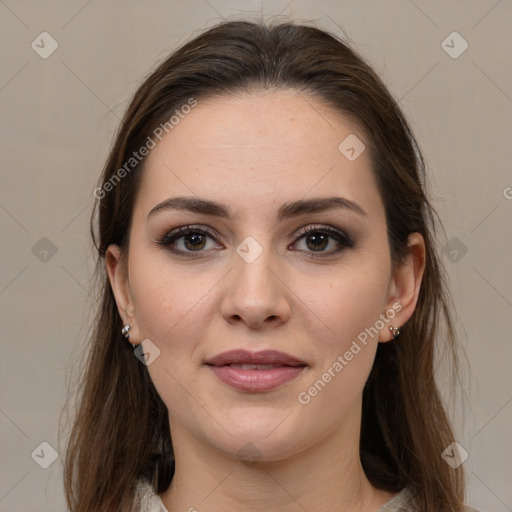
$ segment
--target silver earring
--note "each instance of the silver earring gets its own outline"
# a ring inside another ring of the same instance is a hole
[[[132,326],[127,324],[122,328],[121,333],[125,338],[129,339],[130,335],[130,332],[132,328]]]
[[[394,340],[398,337],[400,333],[400,329],[397,327],[390,326],[389,329],[392,333],[393,337],[393,341]]]
[[[128,324],[122,328],[121,333],[128,341],[130,337],[130,332],[132,328],[132,326]],[[132,347],[135,348],[136,346],[136,344],[132,344]]]

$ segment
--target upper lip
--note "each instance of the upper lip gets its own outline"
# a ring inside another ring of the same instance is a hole
[[[285,366],[307,366],[307,364],[303,361],[286,353],[274,350],[268,350],[256,352],[252,352],[242,349],[238,349],[221,353],[205,362],[205,364],[215,366],[221,366],[233,364],[279,364]]]

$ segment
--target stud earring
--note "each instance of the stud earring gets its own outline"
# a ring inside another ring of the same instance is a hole
[[[394,340],[398,337],[400,333],[400,329],[397,327],[390,326],[389,329],[391,332],[393,336],[393,340]]]
[[[132,328],[132,326],[128,324],[122,328],[121,333],[123,336],[129,340],[130,336],[130,332]],[[136,346],[136,344],[132,344],[132,347],[135,348]]]

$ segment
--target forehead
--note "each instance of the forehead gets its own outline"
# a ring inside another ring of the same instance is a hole
[[[291,90],[274,92],[267,91],[201,99],[189,113],[183,116],[148,155],[139,191],[136,208],[147,213],[155,204],[171,196],[186,195],[208,198],[232,205],[234,210],[252,205],[260,208],[308,197],[343,195],[365,205],[377,215],[382,206],[370,166],[369,151],[363,150],[366,138],[357,125],[312,96]],[[346,153],[347,145],[362,153],[356,159],[348,158],[354,153]]]

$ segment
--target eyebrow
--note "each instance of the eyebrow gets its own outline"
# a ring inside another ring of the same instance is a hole
[[[333,197],[323,198],[302,199],[294,202],[283,204],[279,209],[277,217],[279,221],[305,214],[319,213],[335,209],[346,209],[366,218],[367,214],[363,208],[357,203],[346,198],[334,196]],[[164,211],[173,209],[182,210],[187,210],[192,212],[224,218],[228,218],[232,217],[230,209],[224,205],[213,201],[192,197],[173,197],[165,200],[153,207],[148,215],[148,219],[158,213]]]

